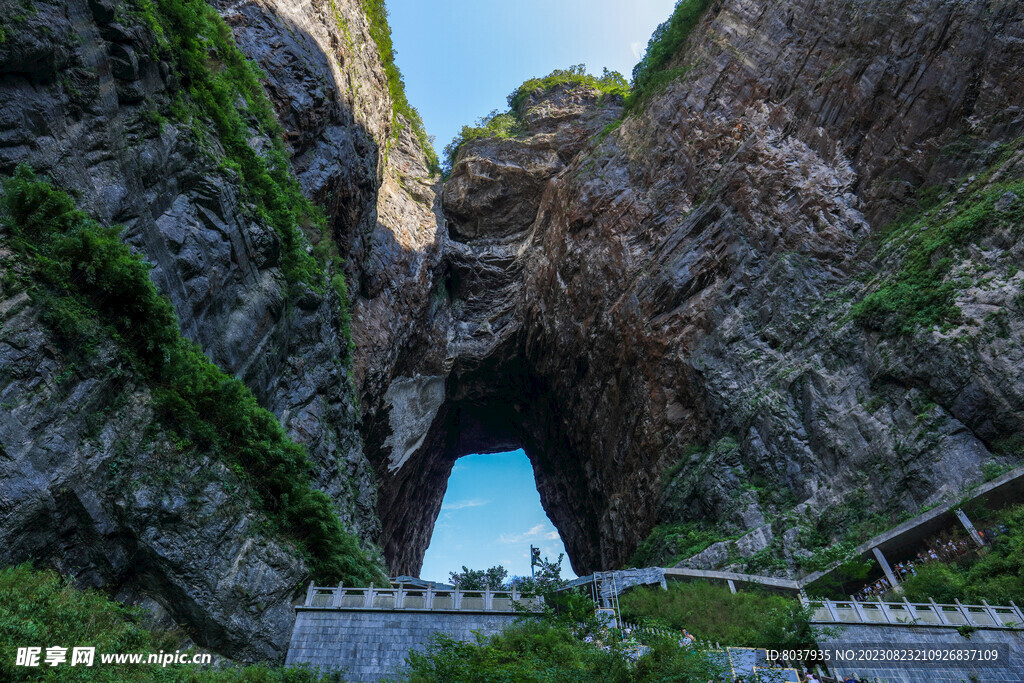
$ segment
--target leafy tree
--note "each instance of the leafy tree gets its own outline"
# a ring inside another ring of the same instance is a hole
[[[462,590],[503,590],[508,573],[504,566],[498,565],[485,570],[470,570],[464,565],[461,572],[450,572],[450,582]]]
[[[511,583],[515,585],[517,589],[524,593],[550,596],[556,590],[565,586],[567,581],[561,578],[561,565],[564,558],[564,553],[560,553],[556,561],[552,561],[546,557],[540,559],[532,577],[515,577]]]

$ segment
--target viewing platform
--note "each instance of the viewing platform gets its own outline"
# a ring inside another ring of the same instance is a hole
[[[981,605],[964,605],[958,601],[954,604],[866,601],[837,601],[825,600],[810,602],[816,607],[811,622],[822,624],[881,624],[899,626],[909,626],[970,627],[988,629],[1024,630],[1024,613],[1013,603],[1009,606],[992,606],[985,602]]]
[[[366,587],[348,587],[341,585],[330,587],[318,587],[311,583],[307,590],[304,604],[296,607],[297,610],[322,610],[326,609],[353,610],[452,612],[470,612],[512,614],[541,611],[545,605],[541,596],[525,595],[516,590],[507,591],[479,590],[462,590],[456,587],[448,589],[431,586],[407,586],[401,582],[388,588]]]

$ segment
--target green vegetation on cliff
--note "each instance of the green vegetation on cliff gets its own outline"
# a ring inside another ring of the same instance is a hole
[[[866,328],[880,331],[887,335],[909,335],[920,329],[949,328],[961,322],[961,312],[955,302],[960,291],[976,282],[975,273],[958,272],[963,250],[983,236],[1005,229],[1018,233],[1024,226],[1024,182],[1018,169],[997,182],[991,182],[989,174],[969,183],[951,200],[943,202],[927,202],[920,213],[898,221],[882,231],[882,252],[884,256],[895,255],[901,260],[898,270],[880,272],[871,283],[869,293],[852,307],[853,318]],[[1001,205],[1002,197],[1013,200]],[[1003,264],[993,264],[994,270]]]
[[[955,598],[965,603],[980,604],[984,600],[994,605],[1024,604],[1024,505],[1019,505],[997,512],[982,510],[969,510],[968,515],[982,528],[1001,529],[1000,533],[993,539],[987,552],[977,555],[973,554],[956,563],[944,563],[936,562],[919,565],[915,574],[903,584],[905,597],[914,602],[927,602],[930,598],[941,603],[951,603]]]
[[[215,670],[204,670],[192,664],[163,667],[154,664],[120,665],[100,663],[100,654],[127,654],[174,653],[181,648],[184,638],[180,633],[147,630],[143,625],[145,611],[115,602],[96,590],[80,590],[52,571],[36,571],[26,564],[0,570],[0,679],[7,681],[74,681],[102,683],[118,683],[140,681],[211,683],[309,683],[324,680],[314,671],[303,668],[283,668],[263,666],[231,667]],[[39,667],[16,666],[17,647],[42,647]],[[70,666],[73,647],[95,647],[94,666]],[[67,648],[67,661],[54,667],[47,666],[44,661],[47,647]],[[199,650],[186,650],[194,655]]]
[[[150,383],[160,419],[192,448],[217,454],[248,482],[257,502],[280,533],[295,542],[319,581],[362,584],[385,579],[381,569],[363,552],[354,536],[345,531],[327,495],[311,487],[311,466],[304,448],[290,440],[273,415],[260,407],[247,387],[212,364],[195,344],[182,338],[171,302],[159,294],[149,277],[149,266],[120,241],[118,228],[102,226],[77,209],[72,198],[22,165],[3,185],[0,216],[10,247],[20,256],[26,272],[23,283],[43,312],[43,320],[67,343],[70,353],[84,353],[109,339],[118,343],[125,361]]]
[[[463,126],[460,132],[444,149],[446,170],[450,170],[462,146],[472,140],[490,138],[510,138],[524,133],[524,116],[523,105],[530,96],[549,92],[560,86],[575,86],[592,88],[604,95],[626,97],[629,92],[629,85],[620,73],[604,68],[601,77],[587,74],[585,65],[580,64],[564,69],[556,69],[545,77],[529,79],[522,84],[507,97],[509,109],[503,113],[497,110],[478,120],[474,126]]]
[[[408,121],[427,159],[429,171],[440,172],[439,162],[431,140],[427,134],[420,113],[409,103],[405,90],[404,79],[395,61],[396,52],[393,45],[385,0],[361,0],[361,5],[370,25],[370,33],[376,44],[386,73],[393,111],[393,124],[396,134],[400,125],[399,114]]]
[[[342,335],[352,344],[348,324],[348,294],[339,253],[322,211],[305,197],[291,169],[289,154],[283,140],[284,133],[260,81],[264,74],[239,50],[229,27],[217,11],[203,0],[131,0],[137,16],[156,38],[156,57],[172,64],[182,86],[168,112],[174,119],[187,124],[219,159],[222,168],[237,177],[244,199],[254,207],[255,217],[274,228],[281,241],[281,269],[293,292],[303,286],[323,294],[329,283],[337,293]],[[218,146],[208,144],[207,122],[211,122]],[[251,141],[254,130],[268,142],[262,148]],[[304,231],[318,247],[310,254]],[[162,114],[154,111],[153,116],[162,121]]]
[[[667,68],[677,54],[685,45],[686,41],[711,4],[713,0],[679,0],[670,18],[658,26],[650,39],[644,56],[635,66],[632,73],[632,90],[626,102],[626,112],[634,111],[652,95],[662,90],[668,83],[685,74],[689,69],[685,67],[674,69]]]
[[[659,566],[673,566],[686,559],[701,552],[717,541],[727,540],[714,530],[705,527],[696,522],[688,522],[680,524],[661,524],[655,527],[645,540],[641,542],[630,561],[630,566],[638,567]]]
[[[307,253],[300,226],[323,230],[324,216],[303,194],[290,168],[289,156],[282,138],[283,132],[260,82],[261,73],[236,45],[230,28],[215,10],[203,0],[133,0],[144,23],[156,37],[158,56],[172,64],[187,97],[179,97],[171,109],[177,119],[189,122],[202,138],[202,121],[210,120],[224,153],[222,167],[238,176],[245,198],[254,204],[258,217],[274,228],[282,242],[282,269],[290,284],[304,283],[321,290],[324,278],[316,261]],[[254,146],[251,139],[253,129],[270,141],[264,150]]]
[[[528,79],[507,97],[510,112],[521,118],[525,112],[521,111],[522,106],[528,98],[538,92],[547,93],[559,86],[585,86],[598,91],[604,95],[626,97],[630,91],[628,83],[621,73],[604,68],[600,77],[586,73],[585,64],[578,64],[563,70],[558,68],[543,78]]]
[[[711,4],[713,0],[679,0],[670,18],[657,27],[649,42],[644,56],[633,69],[631,84],[619,73],[605,68],[601,76],[589,75],[582,64],[554,71],[547,76],[526,81],[507,97],[509,109],[504,112],[496,110],[478,120],[473,126],[463,126],[460,132],[444,149],[446,172],[450,170],[462,146],[472,140],[488,138],[511,138],[523,133],[523,115],[522,106],[530,96],[538,92],[548,92],[560,85],[575,85],[592,87],[604,94],[624,97],[624,115],[637,111],[653,95],[661,91],[669,83],[689,71],[689,66],[672,69],[668,67]],[[602,131],[599,140],[605,137],[619,125],[620,121],[611,124]]]

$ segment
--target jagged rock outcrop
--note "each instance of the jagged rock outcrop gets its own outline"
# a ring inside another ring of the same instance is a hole
[[[1007,441],[1024,427],[1020,293],[1020,230],[1001,227],[956,253],[956,272],[988,283],[960,287],[956,299],[964,319],[952,327],[896,336],[851,321],[850,307],[880,286],[870,275],[899,273],[905,248],[880,247],[883,226],[913,204],[918,189],[956,187],[964,176],[989,168],[1024,131],[1022,9],[1015,2],[764,2],[725,0],[713,4],[671,66],[689,69],[609,135],[596,135],[620,110],[587,91],[557,89],[526,104],[522,135],[464,144],[443,191],[447,229],[427,325],[406,349],[368,417],[367,450],[380,476],[384,551],[396,571],[417,571],[453,460],[463,454],[524,446],[532,461],[544,507],[559,530],[578,574],[622,565],[657,521],[699,523],[738,540],[733,554],[753,555],[769,546],[780,557],[800,546],[800,529],[853,524],[834,515],[915,510],[982,479],[982,467],[1020,460]],[[664,493],[663,473],[683,457],[677,481]],[[1016,159],[1002,166],[1003,179],[1022,177]],[[735,440],[735,449],[707,448],[725,436]]]

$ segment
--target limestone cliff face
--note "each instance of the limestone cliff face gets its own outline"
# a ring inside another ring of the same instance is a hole
[[[0,168],[5,175],[24,162],[76,195],[78,206],[103,223],[125,225],[124,239],[154,264],[151,278],[176,307],[183,331],[221,368],[240,377],[297,441],[306,446],[315,465],[315,483],[332,498],[345,525],[372,545],[380,532],[375,481],[357,429],[359,414],[333,288],[290,295],[281,272],[281,239],[243,200],[237,175],[222,169],[216,131],[207,122],[179,123],[167,110],[183,92],[179,74],[153,58],[155,38],[130,2],[55,0],[35,3],[31,12],[12,1],[3,6],[5,39],[0,46]],[[149,390],[119,364],[113,349],[101,349],[85,364],[69,360],[40,319],[41,313],[25,293],[14,289],[0,292],[0,563],[32,560],[53,565],[85,585],[108,587],[120,598],[149,605],[158,617],[183,627],[200,644],[236,658],[251,660],[283,657],[292,622],[291,601],[310,575],[287,541],[275,537],[238,491],[244,485],[226,465],[183,456],[154,420]],[[348,259],[349,282],[359,282],[382,219],[401,215],[409,194],[394,180],[404,173],[411,188],[427,171],[407,129],[393,144],[391,104],[382,64],[358,1],[216,3],[243,51],[259,63],[304,192],[328,211],[328,229]],[[0,271],[18,268],[10,252],[1,254]],[[253,146],[266,144],[254,133]]]
[[[525,133],[515,138],[475,141],[463,146],[442,194],[446,223],[433,284],[422,306],[427,316],[392,367],[390,381],[368,387],[367,452],[379,473],[384,552],[395,571],[417,571],[455,457],[522,446],[531,457],[544,506],[559,530],[578,574],[622,565],[656,522],[695,523],[738,541],[718,544],[694,563],[717,567],[768,550],[779,558],[768,570],[793,570],[805,531],[857,522],[836,511],[895,514],[915,510],[982,479],[982,466],[1019,461],[1012,439],[1024,429],[1021,272],[1020,198],[1004,197],[1005,214],[951,256],[961,319],[951,327],[894,335],[851,320],[851,307],[901,271],[906,245],[883,240],[884,226],[906,209],[916,210],[914,192],[930,187],[945,205],[931,222],[957,215],[970,195],[1022,175],[1016,139],[1024,132],[1024,13],[1015,2],[763,2],[724,0],[713,5],[672,66],[690,68],[608,136],[595,135],[619,114],[619,106],[585,90],[557,89],[524,104]],[[972,185],[964,177],[1000,168]]]
[[[1011,0],[869,2],[721,0],[714,3],[672,66],[686,72],[615,128],[623,102],[575,87],[535,93],[521,106],[522,134],[466,144],[443,188],[433,181],[407,121],[396,135],[384,69],[357,0],[249,0],[214,3],[245,53],[259,64],[304,193],[326,209],[327,233],[308,229],[310,248],[329,236],[341,251],[351,299],[354,360],[350,365],[335,289],[289,291],[282,273],[282,240],[249,204],[208,120],[187,124],[168,114],[183,84],[153,48],[156,39],[130,3],[89,0],[38,1],[27,14],[0,0],[4,39],[0,44],[0,172],[26,162],[75,194],[79,206],[103,223],[125,225],[124,238],[153,264],[152,279],[177,309],[183,332],[223,369],[238,376],[312,455],[317,485],[329,494],[348,528],[381,547],[393,573],[417,573],[456,457],[525,447],[543,500],[579,573],[622,565],[657,523],[693,523],[724,539],[688,561],[710,567],[771,555],[775,571],[794,571],[815,545],[807,536],[857,523],[835,511],[898,514],[960,491],[992,467],[1019,461],[1024,421],[1022,197],[1002,189],[1023,177],[1019,139],[1024,132],[1024,13]],[[270,534],[233,470],[209,458],[187,457],[154,418],[150,391],[107,345],[78,362],[63,353],[32,300],[0,276],[0,562],[39,560],[182,625],[201,644],[242,660],[281,656],[291,624],[290,602],[310,572],[287,540]],[[984,216],[963,243],[932,254],[960,313],[948,325],[900,333],[896,316],[853,317],[855,307],[904,273],[918,235],[966,217]],[[925,196],[938,202],[914,230],[885,228],[903,212],[921,213]],[[0,251],[0,272],[21,268],[10,251]],[[249,144],[262,150],[268,141],[254,130]],[[658,561],[682,552],[668,543]]]

